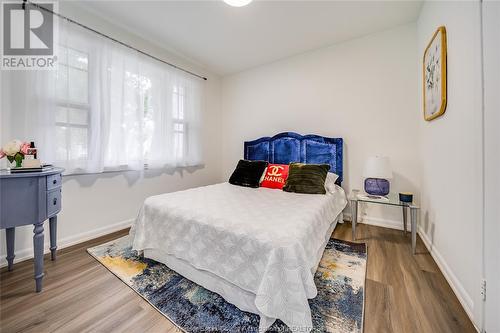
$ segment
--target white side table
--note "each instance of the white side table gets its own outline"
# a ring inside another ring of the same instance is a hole
[[[358,206],[358,202],[364,202],[384,205],[397,206],[402,206],[404,230],[405,236],[407,232],[407,210],[410,209],[411,233],[411,237],[412,253],[415,254],[416,246],[417,214],[419,207],[413,203],[401,202],[397,193],[390,193],[388,196],[380,198],[372,197],[366,194],[360,194],[356,192],[352,192],[349,198],[351,210],[352,222],[352,236],[353,240],[356,240],[356,229]]]

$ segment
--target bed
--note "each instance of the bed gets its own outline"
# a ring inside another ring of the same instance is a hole
[[[342,139],[328,138],[312,135],[304,136],[294,133],[282,133],[272,137],[267,137],[244,143],[244,158],[252,160],[265,160],[271,163],[287,163],[296,161],[308,163],[330,163],[330,170],[339,176],[334,190],[325,195],[297,194],[274,189],[241,187],[223,183],[155,196],[147,198],[131,230],[134,250],[144,251],[144,256],[166,264],[170,268],[203,287],[217,293],[242,310],[260,315],[259,331],[264,331],[278,318],[291,328],[308,331],[313,327],[308,299],[314,298],[317,292],[313,277],[325,247],[347,203],[346,196],[340,185],[342,181]]]

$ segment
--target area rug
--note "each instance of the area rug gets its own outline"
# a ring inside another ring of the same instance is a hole
[[[137,252],[131,249],[129,237],[125,237],[88,249],[88,253],[96,259],[183,331],[191,333],[212,332],[231,333],[235,332],[254,333],[258,332],[259,319],[257,315],[239,310],[237,307],[225,301],[221,296],[204,288],[185,278],[161,263],[138,256]],[[315,281],[318,291],[317,297],[309,300],[313,322],[313,332],[362,332],[364,303],[366,266],[367,253],[365,244],[353,243],[331,238],[327,245],[315,276]],[[291,332],[285,324],[277,320],[267,332]]]

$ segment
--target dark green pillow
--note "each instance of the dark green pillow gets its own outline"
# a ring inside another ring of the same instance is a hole
[[[240,160],[238,163],[236,168],[230,178],[228,183],[235,185],[247,187],[258,188],[260,184],[260,180],[269,162],[264,161],[260,161]]]
[[[325,185],[326,178],[330,167],[328,164],[312,164],[294,163],[290,163],[289,170],[289,175],[283,190],[289,192],[312,194],[326,194]]]

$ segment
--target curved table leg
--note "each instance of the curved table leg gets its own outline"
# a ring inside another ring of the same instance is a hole
[[[56,242],[57,236],[57,216],[54,216],[49,219],[50,237],[50,242],[51,260],[56,260],[56,254],[57,246]]]
[[[34,275],[36,286],[36,292],[40,292],[42,289],[42,279],[44,275],[43,270],[43,261],[44,239],[44,233],[43,222],[34,224],[34,231],[33,229],[34,234],[33,238],[34,254],[34,271],[35,269]]]
[[[13,261],[15,257],[14,251],[15,245],[15,228],[6,228],[6,238],[7,254],[6,258],[8,265],[8,271],[12,271],[13,267]]]

